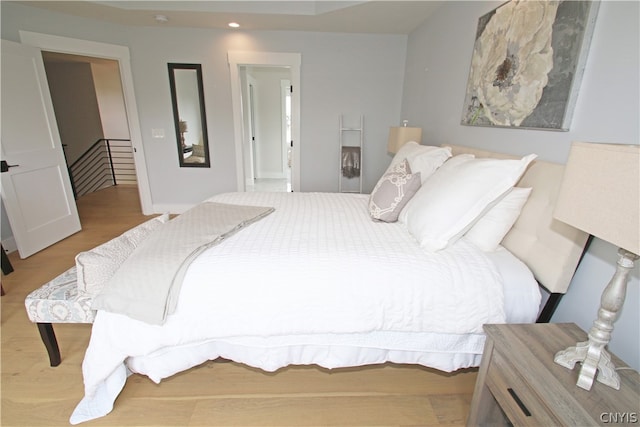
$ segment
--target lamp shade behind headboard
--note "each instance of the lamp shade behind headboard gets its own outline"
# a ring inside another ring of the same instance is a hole
[[[422,136],[422,129],[415,127],[408,127],[404,126],[402,127],[391,127],[389,132],[388,147],[387,149],[389,153],[397,153],[401,146],[410,141],[414,141],[420,144]]]

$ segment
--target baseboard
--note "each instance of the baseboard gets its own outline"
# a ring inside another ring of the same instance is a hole
[[[174,214],[180,214],[195,206],[195,204],[153,204],[153,212],[157,214],[167,213]]]
[[[4,239],[3,238],[1,242],[2,244],[2,248],[6,251],[4,252],[10,253],[16,251],[17,251],[17,246],[15,240],[13,236]]]
[[[258,174],[261,176],[256,176],[256,180],[263,179],[283,179],[287,178],[286,174],[282,173],[274,172],[270,172],[272,173],[262,173]]]

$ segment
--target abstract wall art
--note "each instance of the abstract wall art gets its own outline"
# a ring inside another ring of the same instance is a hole
[[[599,5],[598,1],[557,1],[511,0],[479,18],[462,116],[462,125],[553,130],[568,131],[587,57],[588,50]]]

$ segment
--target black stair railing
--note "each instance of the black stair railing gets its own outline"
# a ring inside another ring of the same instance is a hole
[[[68,168],[75,199],[84,195],[98,190],[105,187],[117,185],[117,181],[111,149],[111,141],[131,142],[129,139],[109,139],[101,138],[90,147],[75,161]]]

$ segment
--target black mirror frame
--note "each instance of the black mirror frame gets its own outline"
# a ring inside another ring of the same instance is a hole
[[[206,115],[201,64],[168,63],[168,68],[174,123],[178,153],[180,167],[210,167],[210,159],[208,137]],[[185,162],[181,140],[182,138],[180,128],[180,117],[178,107],[175,78],[174,70],[196,70],[196,75],[198,90],[200,111],[201,127],[204,149],[204,163],[193,163]]]

